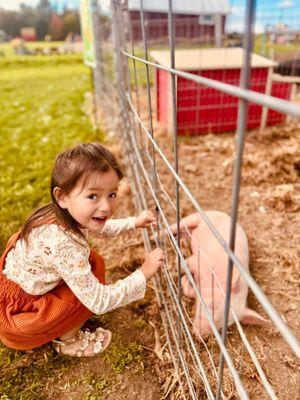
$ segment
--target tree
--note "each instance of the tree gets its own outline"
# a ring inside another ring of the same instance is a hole
[[[64,23],[63,19],[58,13],[54,12],[51,15],[49,30],[48,32],[50,33],[52,40],[63,40],[64,38]]]
[[[80,23],[79,16],[78,12],[68,10],[64,13],[63,17],[64,27],[64,37],[65,37],[70,33],[76,34],[80,34]]]
[[[52,10],[50,1],[46,0],[40,0],[37,6],[36,5],[36,10],[41,13],[46,15],[47,14],[51,14],[51,12]]]
[[[21,4],[20,9],[20,11],[18,15],[19,17],[21,27],[36,27],[38,21],[37,20],[36,10],[33,8],[24,4]]]
[[[0,10],[0,29],[5,31],[8,35],[13,37],[18,36],[20,32],[20,28],[22,27],[22,23],[20,20],[19,15],[18,13],[14,11]]]
[[[50,24],[52,11],[51,10],[51,3],[47,0],[40,0],[37,6],[36,7],[36,22],[35,27],[37,31],[38,37],[40,39],[44,39],[45,35],[49,33]]]

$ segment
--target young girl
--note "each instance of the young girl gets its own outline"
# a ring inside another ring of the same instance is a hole
[[[87,234],[109,237],[131,229],[146,227],[157,220],[151,212],[143,211],[139,216],[122,219],[110,219],[116,209],[116,200],[119,181],[123,176],[114,156],[102,146],[96,143],[89,143],[76,146],[59,154],[55,161],[51,182],[51,202],[34,212],[28,219],[20,231],[10,239],[6,249],[0,260],[0,339],[7,346],[15,349],[26,350],[32,349],[54,340],[54,347],[58,353],[75,356],[92,356],[106,349],[111,339],[111,332],[100,327],[93,333],[80,330],[81,326],[94,314],[99,315],[144,297],[147,278],[151,278],[158,270],[165,258],[162,250],[156,249],[147,255],[142,267],[127,277],[111,285],[105,285],[105,268],[103,258],[88,246]]]

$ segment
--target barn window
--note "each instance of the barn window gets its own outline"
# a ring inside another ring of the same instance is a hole
[[[212,15],[200,15],[199,18],[199,23],[203,25],[213,25],[214,23],[214,16]]]

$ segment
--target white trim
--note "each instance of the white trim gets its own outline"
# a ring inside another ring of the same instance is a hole
[[[209,0],[211,1],[203,0],[173,0],[172,8],[174,14],[189,14],[194,15],[209,14],[213,14],[220,13],[224,15],[228,14],[230,11],[229,2],[226,0]],[[143,0],[143,7],[144,11],[153,12],[157,12],[168,13],[168,0]],[[140,0],[128,0],[128,9],[131,11],[140,11]]]

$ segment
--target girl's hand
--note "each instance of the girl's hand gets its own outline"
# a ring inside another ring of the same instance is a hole
[[[164,252],[159,248],[157,248],[145,256],[145,261],[141,267],[141,271],[145,274],[146,279],[150,279],[158,270],[163,264],[166,258]]]
[[[136,220],[135,224],[136,228],[145,228],[150,225],[153,224],[155,227],[157,224],[157,220],[155,216],[152,212],[148,210],[145,210],[140,213],[140,214],[136,219]]]

